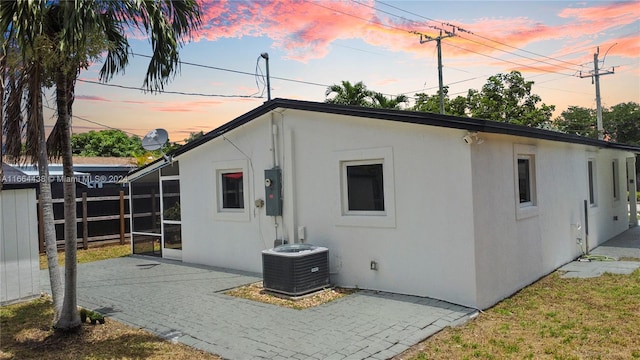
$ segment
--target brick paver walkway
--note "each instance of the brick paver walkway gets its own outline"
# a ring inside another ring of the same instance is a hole
[[[297,310],[231,297],[223,294],[224,290],[261,280],[260,275],[244,273],[151,258],[134,256],[78,265],[78,305],[95,310],[121,322],[148,330],[165,338],[180,342],[231,359],[387,359],[400,353],[446,326],[466,322],[476,310],[432,299],[369,291],[363,291],[311,309]],[[45,269],[41,274],[41,283],[47,292],[48,274]]]

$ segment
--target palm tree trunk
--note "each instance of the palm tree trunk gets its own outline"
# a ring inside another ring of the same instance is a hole
[[[40,149],[38,165],[40,180],[40,199],[43,211],[43,217],[42,217],[44,233],[45,245],[53,304],[54,312],[54,325],[60,318],[64,296],[62,279],[58,262],[57,242],[55,229],[53,207],[50,181],[49,180],[48,157],[44,127],[42,123],[39,136]],[[44,119],[41,114],[39,119]]]
[[[42,100],[41,66],[38,62],[34,62],[29,68],[29,100],[28,113],[29,119],[28,134],[32,137],[36,137],[35,147],[28,145],[28,151],[34,159],[34,153],[37,152],[38,166],[40,181],[40,199],[43,210],[43,224],[45,244],[45,249],[47,256],[48,267],[54,311],[54,325],[60,317],[64,297],[62,279],[58,262],[57,242],[55,229],[52,199],[48,165],[49,165],[44,123]]]
[[[56,75],[56,97],[58,116],[57,122],[60,126],[63,167],[63,175],[65,230],[65,291],[61,317],[54,327],[61,330],[72,330],[77,328],[81,325],[80,318],[77,308],[77,296],[76,292],[77,274],[77,259],[76,255],[77,249],[76,196],[76,184],[74,178],[70,128],[71,116],[70,110],[73,93],[73,80],[70,81],[63,71],[59,71]]]

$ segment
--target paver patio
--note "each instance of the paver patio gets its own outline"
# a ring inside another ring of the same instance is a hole
[[[321,306],[303,310],[296,310],[224,295],[225,290],[262,280],[260,275],[141,256],[132,256],[78,265],[78,301],[79,305],[102,313],[121,322],[150,331],[172,341],[177,341],[231,359],[389,359],[447,326],[463,324],[478,313],[473,309],[428,298],[364,290]],[[567,277],[583,277],[598,276],[604,272],[629,273],[640,266],[640,262],[579,262],[573,261],[560,268]],[[594,249],[591,254],[615,257],[640,257],[640,226],[629,230]],[[40,273],[44,291],[49,293],[47,269]]]
[[[133,256],[78,265],[78,305],[103,313],[111,318],[138,328],[143,328],[170,340],[177,341],[231,359],[387,359],[400,353],[446,326],[461,324],[476,314],[476,310],[432,299],[372,291],[362,291],[317,307],[303,310],[296,310],[233,297],[224,294],[224,290],[262,280],[260,274],[251,274],[146,257]],[[41,273],[41,282],[48,292],[48,273],[45,269]]]

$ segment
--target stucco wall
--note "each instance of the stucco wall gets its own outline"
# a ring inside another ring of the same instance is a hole
[[[577,242],[579,237],[585,243],[584,199],[588,199],[587,159],[592,158],[596,161],[596,187],[598,203],[596,207],[589,206],[589,248],[594,247],[628,228],[626,216],[625,157],[630,154],[621,151],[599,150],[586,146],[500,135],[482,134],[485,139],[483,144],[472,146],[473,199],[476,250],[476,267],[479,308],[486,308],[580,255],[581,249]],[[516,187],[515,182],[517,175],[514,164],[518,144],[535,148],[535,180],[537,215],[517,219]],[[613,179],[611,162],[615,157],[619,163],[619,186],[623,189],[620,200],[614,202],[611,195]],[[615,222],[613,216],[619,216]]]
[[[626,152],[601,150],[585,146],[495,134],[480,134],[485,143],[469,145],[461,140],[467,131],[412,124],[288,109],[274,114],[276,161],[282,170],[284,200],[282,217],[265,216],[265,209],[256,207],[255,200],[265,199],[264,170],[273,167],[270,114],[258,118],[180,156],[183,247],[183,261],[257,272],[262,271],[261,250],[273,247],[275,239],[298,242],[303,232],[305,242],[329,247],[332,283],[340,285],[432,297],[474,307],[486,308],[579,255],[578,237],[585,243],[583,204],[588,195],[587,158],[596,160],[598,206],[589,208],[590,244],[592,248],[627,228],[625,198],[615,202],[609,196],[612,184],[611,160],[618,158],[621,193],[624,193]],[[341,161],[384,159],[385,216],[343,216]],[[516,216],[514,145],[535,149],[537,208],[535,215]],[[245,171],[247,210],[239,215],[216,214],[216,169],[241,166]],[[370,270],[371,261],[377,262],[377,270]]]
[[[272,219],[264,216],[264,209],[259,209],[254,206],[254,200],[258,198],[264,199],[264,169],[269,168],[270,154],[269,130],[268,121],[258,119],[180,156],[180,177],[182,236],[182,261],[255,272],[262,272],[261,250],[273,247],[275,232]],[[216,164],[236,161],[245,162],[248,174],[249,193],[243,195],[249,200],[248,217],[234,221],[222,220],[215,217],[216,207],[215,199],[216,183],[214,179]]]
[[[469,148],[461,139],[465,131],[378,120],[287,111],[284,115],[284,129],[292,132],[293,144],[284,150],[294,154],[295,218],[292,229],[304,225],[308,242],[325,246],[331,250],[332,278],[338,284],[432,297],[472,306],[475,301],[473,226],[471,195]],[[373,157],[379,148],[392,152],[392,164],[394,204],[388,204],[395,212],[395,224],[389,225],[384,222],[359,225],[350,225],[341,220],[340,159],[362,156],[365,160],[371,150]],[[369,270],[371,260],[378,262],[378,271]]]
[[[329,247],[331,256],[332,283],[342,285],[433,297],[471,306],[475,305],[475,285],[470,153],[469,148],[461,139],[465,131],[377,120],[288,110],[274,116],[278,131],[276,145],[279,165],[283,170],[284,192],[284,217],[278,219],[278,237],[298,242],[298,227],[305,227],[306,242]],[[269,117],[265,116],[180,156],[183,235],[183,260],[187,261],[250,271],[262,271],[260,250],[271,247],[276,236],[274,218],[265,216],[264,209],[255,208],[254,199],[264,199],[264,170],[271,167]],[[384,179],[394,186],[384,192],[393,195],[386,208],[394,214],[376,224],[376,219],[362,224],[354,224],[341,220],[340,161],[355,156],[365,158],[379,152],[386,154],[385,168],[392,168]],[[213,199],[215,188],[212,168],[217,163],[231,160],[249,161],[248,170],[250,174],[250,210],[248,219],[240,221],[215,220]],[[377,261],[378,270],[370,270],[370,261]]]
[[[18,189],[0,191],[0,303],[4,304],[39,296],[40,292],[37,222],[36,200],[35,189]]]

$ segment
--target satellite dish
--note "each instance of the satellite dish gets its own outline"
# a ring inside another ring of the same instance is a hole
[[[166,130],[160,128],[156,129],[150,131],[142,140],[142,146],[145,150],[152,151],[157,150],[162,148],[168,140],[168,134]]]

